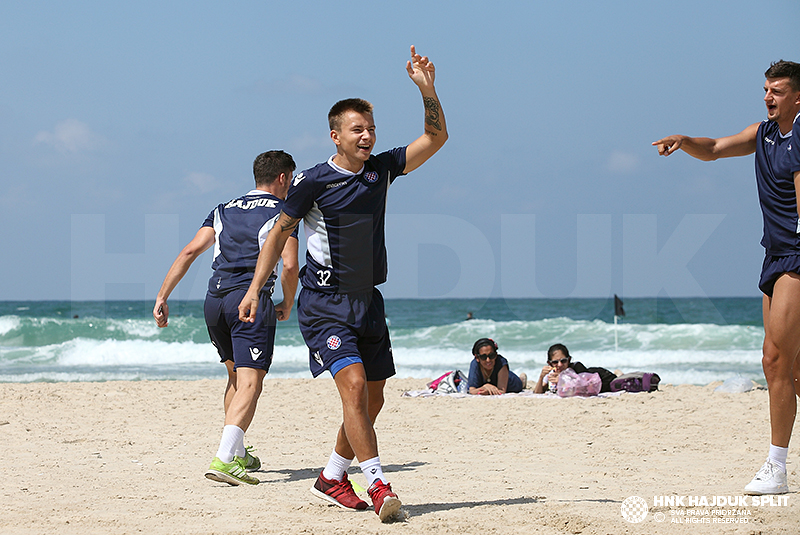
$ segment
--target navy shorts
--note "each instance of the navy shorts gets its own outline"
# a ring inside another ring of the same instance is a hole
[[[335,361],[348,357],[358,357],[363,362],[367,381],[377,381],[386,379],[394,375],[395,371],[388,329],[386,323],[383,298],[378,289],[363,293],[342,293],[328,294],[302,288],[298,298],[298,319],[301,332],[309,349],[309,362],[312,375],[316,377],[328,369]]]
[[[255,323],[243,322],[238,319],[238,306],[246,293],[246,289],[236,289],[218,298],[207,293],[204,305],[204,313],[208,331],[212,344],[217,348],[221,363],[230,360],[234,362],[234,369],[242,367],[262,369],[268,372],[272,361],[276,328],[276,316],[273,303],[267,294],[261,293]]]
[[[780,256],[767,255],[763,263],[761,275],[759,283],[759,289],[768,296],[772,297],[774,286],[778,278],[784,273],[790,272],[800,274],[800,254],[796,255]]]

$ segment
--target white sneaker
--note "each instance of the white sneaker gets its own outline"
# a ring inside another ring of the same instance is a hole
[[[754,495],[784,494],[789,492],[788,489],[786,472],[768,458],[767,460],[757,473],[751,482],[744,489],[745,494]]]

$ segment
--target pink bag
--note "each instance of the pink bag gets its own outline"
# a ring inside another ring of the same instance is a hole
[[[573,369],[568,368],[559,374],[557,388],[557,392],[560,397],[585,396],[591,396],[598,395],[600,391],[602,383],[599,374],[585,372],[578,374]]]
[[[449,394],[458,392],[462,393],[466,393],[468,389],[468,382],[467,377],[459,370],[455,370],[444,374],[438,378],[428,383],[427,386],[432,392]]]

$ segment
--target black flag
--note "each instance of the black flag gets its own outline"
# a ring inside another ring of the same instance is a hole
[[[614,315],[617,316],[621,316],[619,317],[625,316],[625,314],[623,306],[623,302],[615,293],[614,298]]]

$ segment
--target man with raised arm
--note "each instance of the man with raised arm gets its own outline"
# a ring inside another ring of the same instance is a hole
[[[250,285],[262,243],[278,217],[295,169],[295,163],[289,153],[273,150],[258,155],[253,164],[255,188],[243,196],[217,206],[208,216],[196,235],[184,248],[173,263],[165,278],[154,305],[153,314],[158,326],[167,328],[169,316],[168,298],[196,258],[214,244],[213,274],[210,279],[204,305],[204,314],[209,336],[228,372],[228,380],[224,395],[225,424],[217,453],[205,474],[208,479],[233,485],[258,484],[259,480],[246,472],[260,469],[261,461],[244,446],[244,435],[253,419],[265,376],[272,362],[277,319],[282,321],[289,318],[298,282],[298,244],[296,235],[287,240],[279,255],[283,260],[281,275],[283,302],[273,306],[271,297],[277,274],[270,272],[253,302],[255,322],[244,324],[238,320],[238,304]]]
[[[252,283],[239,308],[241,321],[252,321],[258,292],[275,266],[284,243],[302,218],[307,238],[306,264],[301,272],[302,289],[298,298],[298,317],[301,331],[309,350],[310,370],[315,377],[328,370],[334,378],[343,405],[343,423],[339,428],[333,453],[311,490],[315,495],[346,509],[361,510],[369,506],[354,493],[346,472],[355,456],[368,482],[368,494],[381,521],[389,521],[400,508],[401,503],[383,474],[373,424],[383,405],[385,380],[395,373],[382,296],[376,287],[386,281],[387,267],[384,228],[388,188],[397,177],[415,170],[440,149],[447,139],[445,120],[434,86],[435,68],[427,57],[420,56],[413,45],[406,67],[409,76],[421,91],[424,113],[424,133],[409,145],[372,155],[376,140],[372,104],[360,99],[348,99],[335,103],[328,115],[331,137],[337,152],[326,161],[296,175],[277,224],[270,233],[260,255]]]
[[[765,74],[764,99],[767,109],[767,120],[750,125],[740,133],[716,139],[673,135],[654,142],[660,154],[667,156],[680,149],[694,157],[706,161],[755,153],[756,180],[763,217],[763,237],[761,242],[766,252],[759,284],[763,296],[762,303],[765,334],[762,363],[769,392],[771,443],[767,460],[744,490],[749,494],[782,494],[788,492],[786,469],[787,452],[797,410],[796,395],[800,396],[800,272],[800,219],[798,197],[800,177],[800,64],[781,60],[772,64]]]

